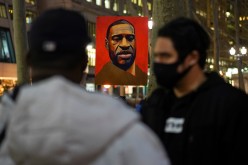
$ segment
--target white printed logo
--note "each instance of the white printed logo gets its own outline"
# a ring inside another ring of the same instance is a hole
[[[183,129],[184,119],[185,118],[179,118],[171,117],[167,119],[166,122],[165,128],[165,132],[170,133],[181,133]]]

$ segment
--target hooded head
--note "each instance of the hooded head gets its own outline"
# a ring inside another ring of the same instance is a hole
[[[30,49],[27,57],[27,61],[28,65],[32,68],[33,75],[32,79],[34,80],[55,75],[55,74],[64,76],[70,80],[79,82],[86,67],[88,59],[86,52],[86,47],[90,40],[88,35],[86,21],[82,15],[74,11],[58,8],[60,9],[54,9],[48,10],[40,15],[33,23],[29,32],[29,45]],[[76,73],[74,77],[67,76],[73,74],[74,71]]]

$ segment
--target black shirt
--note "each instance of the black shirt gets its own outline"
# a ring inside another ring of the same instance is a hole
[[[243,165],[248,164],[248,159],[246,151],[248,147],[248,136],[247,132],[248,128],[248,96],[243,92],[226,83],[217,73],[206,74],[208,80],[197,89],[197,90],[179,99],[174,96],[172,91],[167,91],[163,89],[156,89],[153,93],[143,104],[141,110],[142,119],[158,136],[164,145],[171,160],[172,165],[218,165],[222,164],[229,165]]]

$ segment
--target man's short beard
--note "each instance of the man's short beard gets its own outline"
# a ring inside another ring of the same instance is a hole
[[[124,64],[119,64],[118,61],[118,55],[114,55],[116,54],[112,51],[109,51],[109,53],[112,63],[119,68],[126,71],[127,70],[132,66],[135,60],[135,51],[133,52],[129,60]]]

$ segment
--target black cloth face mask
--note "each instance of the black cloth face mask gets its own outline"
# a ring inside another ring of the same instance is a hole
[[[167,64],[154,62],[153,65],[153,71],[155,75],[157,83],[161,86],[168,89],[172,89],[178,82],[181,79],[189,72],[192,67],[193,66],[190,66],[181,73],[178,73],[177,70],[178,66],[182,63],[179,61],[171,64]]]

